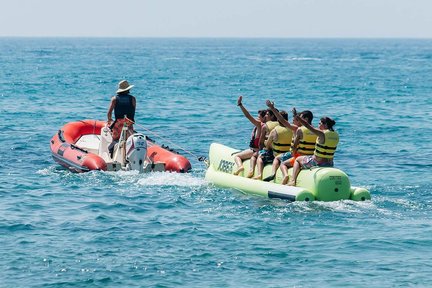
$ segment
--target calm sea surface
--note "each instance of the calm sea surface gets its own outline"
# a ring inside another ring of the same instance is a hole
[[[394,287],[432,287],[432,281],[432,120],[432,40],[368,40],[194,39],[67,39],[0,38],[0,287]],[[314,125],[324,115],[333,117],[341,137],[335,163],[350,176],[352,185],[368,187],[372,194],[372,201],[362,202],[343,201],[330,203],[294,203],[245,195],[237,191],[213,187],[204,180],[205,167],[196,157],[207,156],[210,143],[217,142],[238,148],[247,148],[251,126],[236,105],[238,95],[244,95],[244,105],[254,113],[265,106],[265,99],[273,99],[279,108],[289,110],[295,105],[298,110],[311,109],[315,115]],[[137,98],[137,122],[146,134],[160,143],[176,148],[191,160],[194,170],[188,174],[157,173],[142,175],[129,172],[117,173],[94,172],[78,175],[62,169],[50,158],[49,139],[66,122],[84,119],[105,119],[109,101],[121,79],[126,79],[136,86],[131,90]]]

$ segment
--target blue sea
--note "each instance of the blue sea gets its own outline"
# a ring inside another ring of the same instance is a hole
[[[432,136],[432,40],[393,39],[243,39],[0,38],[0,287],[432,287]],[[272,99],[280,109],[313,110],[315,126],[323,115],[333,117],[341,139],[334,164],[349,175],[352,185],[369,188],[372,201],[296,202],[245,195],[238,191],[215,187],[205,181],[205,165],[196,158],[208,155],[209,144],[217,142],[240,149],[247,148],[252,127],[236,105],[238,95],[243,95],[243,104],[253,113],[264,108],[266,99]],[[131,93],[137,97],[137,130],[146,134],[160,144],[168,145],[190,159],[194,170],[187,174],[163,173],[139,174],[131,172],[95,172],[76,174],[63,169],[53,161],[49,146],[50,138],[67,122],[85,119],[105,119],[110,99],[122,78],[135,85]]]

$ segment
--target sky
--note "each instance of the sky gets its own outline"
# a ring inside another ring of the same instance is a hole
[[[0,0],[0,36],[67,37],[263,37],[299,38],[432,38],[432,0],[121,0]]]

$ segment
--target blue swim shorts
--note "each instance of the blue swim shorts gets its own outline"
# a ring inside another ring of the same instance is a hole
[[[284,152],[280,158],[279,158],[281,162],[283,162],[291,158],[292,157],[293,157],[291,153],[292,152],[285,152],[285,154]]]

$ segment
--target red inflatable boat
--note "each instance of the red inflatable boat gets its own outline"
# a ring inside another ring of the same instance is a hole
[[[159,171],[165,171],[185,173],[192,169],[189,160],[167,147],[160,147],[143,135],[138,133],[119,141],[112,156],[108,151],[108,147],[112,140],[111,134],[109,130],[106,126],[106,122],[94,120],[83,120],[81,121],[66,123],[52,138],[50,144],[52,155],[55,161],[70,170],[76,172],[85,172],[93,170],[113,171],[124,170],[139,170],[140,172]]]

